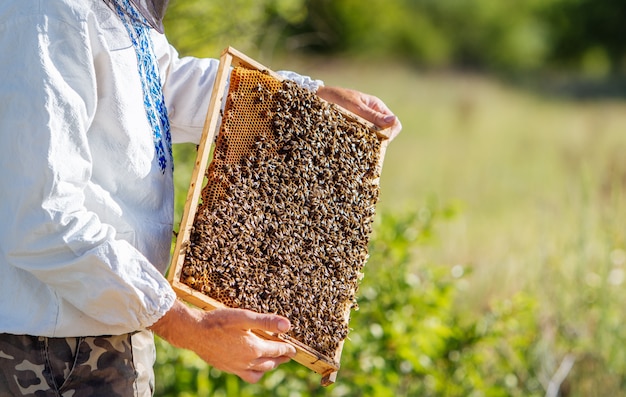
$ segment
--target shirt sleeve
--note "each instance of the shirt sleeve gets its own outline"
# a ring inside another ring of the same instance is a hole
[[[302,75],[292,71],[278,71],[277,73],[282,77],[286,79],[291,80],[302,87],[307,89],[313,92],[316,92],[318,88],[324,85],[323,80],[317,80],[305,75]]]
[[[158,61],[164,96],[169,118],[173,143],[189,142],[198,143],[203,129],[216,76],[219,65],[219,60],[210,58],[180,57],[177,51],[169,43],[164,35],[152,30],[152,39]]]
[[[102,222],[96,214],[87,210],[85,204],[85,189],[90,180],[93,164],[88,134],[97,106],[97,81],[88,33],[79,22],[76,26],[42,15],[28,15],[0,24],[0,47],[7,62],[3,62],[4,77],[0,83],[0,162],[3,172],[0,176],[1,205],[0,210],[0,260],[38,280],[53,292],[60,308],[67,303],[85,315],[116,330],[129,332],[150,326],[172,306],[175,296],[167,281],[149,261],[128,242],[118,238],[115,228]]]

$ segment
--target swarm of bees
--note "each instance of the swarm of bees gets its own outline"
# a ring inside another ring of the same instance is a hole
[[[195,217],[180,281],[227,306],[286,316],[293,323],[288,335],[328,357],[333,357],[347,336],[350,310],[356,308],[355,296],[368,254],[368,244],[378,193],[380,138],[361,123],[346,116],[334,106],[290,81],[281,82],[261,72],[234,69],[213,159],[206,172],[207,183],[202,192],[202,199]]]

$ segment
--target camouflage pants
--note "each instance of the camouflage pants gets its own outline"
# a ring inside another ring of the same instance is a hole
[[[107,397],[151,396],[154,388],[153,366],[155,358],[153,334],[149,330],[135,333],[117,336],[50,338],[22,335],[0,334],[0,397],[20,396],[49,397],[55,396],[72,397],[98,396]]]

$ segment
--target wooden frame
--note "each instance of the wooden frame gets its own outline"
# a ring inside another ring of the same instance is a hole
[[[241,66],[250,69],[262,71],[281,81],[282,77],[264,66],[229,46],[222,53],[202,135],[199,146],[181,221],[180,229],[176,241],[172,258],[168,279],[180,299],[205,310],[211,310],[227,307],[222,303],[217,301],[181,282],[181,277],[186,249],[189,244],[192,229],[203,185],[205,172],[208,166],[210,153],[220,119],[220,110],[224,105],[227,82],[231,67]],[[343,342],[333,358],[327,357],[302,343],[284,334],[270,334],[265,332],[252,330],[258,335],[266,339],[283,341],[291,344],[296,348],[297,354],[293,360],[322,375],[321,385],[327,386],[335,382],[338,370]],[[385,133],[372,124],[345,110],[340,110],[350,117],[363,123],[370,128],[376,131],[381,137],[386,138]],[[381,167],[388,139],[384,139],[381,143],[379,168]],[[349,312],[345,315],[349,318]]]

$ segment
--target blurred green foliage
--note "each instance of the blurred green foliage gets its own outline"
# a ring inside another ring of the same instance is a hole
[[[276,52],[298,51],[390,57],[429,67],[460,67],[503,72],[524,72],[556,68],[566,69],[599,77],[623,73],[626,67],[626,41],[622,40],[626,33],[626,3],[620,0],[371,0],[233,0],[225,3],[197,0],[172,0],[165,23],[168,34],[181,52],[215,56],[218,51],[230,44],[252,55],[270,56]]]
[[[316,44],[317,49],[327,51],[345,51],[356,54],[391,56],[429,66],[448,66],[453,65],[502,69],[526,69],[535,67],[545,59],[549,50],[546,40],[547,29],[540,17],[541,11],[553,0],[541,1],[516,1],[513,6],[511,2],[462,0],[448,1],[426,0],[398,0],[394,1],[376,0],[365,2],[353,0],[307,1],[309,19],[306,24],[292,25],[291,46],[313,47],[307,43],[298,43],[298,34],[316,32],[320,40]]]

